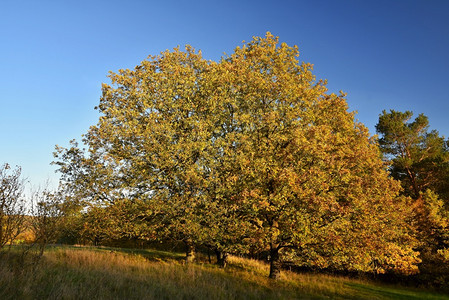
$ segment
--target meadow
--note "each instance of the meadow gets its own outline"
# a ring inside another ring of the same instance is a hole
[[[449,296],[430,291],[390,285],[381,285],[371,281],[320,274],[301,274],[283,270],[280,280],[271,280],[267,278],[269,267],[265,262],[233,256],[229,257],[229,264],[224,270],[210,263],[206,256],[200,256],[196,264],[184,265],[184,257],[182,253],[151,250],[136,250],[100,247],[49,247],[38,262],[19,260],[19,251],[4,253],[0,263],[0,299],[449,299]]]

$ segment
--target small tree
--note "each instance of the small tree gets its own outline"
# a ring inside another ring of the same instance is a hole
[[[8,244],[11,245],[17,237],[25,228],[25,215],[26,211],[25,200],[23,193],[24,189],[24,181],[21,177],[21,168],[17,166],[14,170],[7,164],[3,164],[0,168],[0,249]]]
[[[31,229],[34,233],[35,239],[34,245],[38,245],[38,257],[42,256],[46,246],[51,243],[56,241],[60,232],[62,219],[64,214],[63,205],[63,196],[57,192],[52,192],[47,189],[35,192],[32,196],[31,217]]]

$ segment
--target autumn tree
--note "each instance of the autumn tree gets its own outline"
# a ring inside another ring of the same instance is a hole
[[[158,232],[158,236],[182,241],[186,244],[187,262],[194,259],[194,244],[203,240],[206,220],[206,213],[210,204],[205,193],[207,182],[209,152],[205,150],[212,139],[212,127],[217,125],[210,110],[210,100],[205,93],[203,83],[206,79],[211,63],[205,60],[192,47],[187,47],[185,52],[178,49],[172,52],[167,51],[158,56],[150,57],[134,70],[122,70],[118,73],[110,75],[113,86],[104,85],[102,98],[98,107],[102,115],[97,126],[92,126],[85,138],[89,153],[87,157],[82,156],[75,144],[72,150],[60,149],[59,153],[61,170],[71,178],[77,178],[83,183],[95,187],[89,191],[104,189],[101,194],[105,196],[102,202],[108,201],[112,203],[118,199],[128,199],[142,204],[141,210],[146,212],[145,220]],[[94,183],[99,183],[98,189]],[[72,172],[72,166],[76,171]]]
[[[101,202],[131,201],[139,204],[140,217],[148,226],[148,237],[173,239],[185,242],[187,262],[194,258],[194,245],[208,245],[219,253],[234,252],[244,253],[250,247],[270,252],[270,278],[279,278],[282,257],[288,255],[305,264],[368,271],[375,269],[380,272],[388,270],[413,271],[417,260],[412,250],[413,238],[408,235],[406,199],[397,197],[399,183],[388,177],[375,141],[370,138],[367,129],[354,121],[353,114],[348,112],[344,95],[328,94],[324,81],[317,81],[312,73],[312,65],[298,62],[298,47],[289,47],[268,33],[265,38],[255,38],[218,62],[207,61],[191,47],[164,52],[157,56],[151,56],[133,70],[123,70],[110,74],[112,85],[103,84],[103,94],[98,107],[101,116],[97,125],[91,127],[83,140],[88,148],[85,153],[75,145],[69,149],[58,149],[59,167],[70,183],[80,179],[85,188],[77,193],[86,198],[97,199]]]
[[[259,242],[268,247],[270,254],[270,278],[279,277],[281,255],[292,250],[303,259],[306,253],[323,253],[329,251],[324,246],[339,249],[322,261],[334,261],[334,265],[350,269],[369,270],[370,263],[376,259],[383,262],[382,268],[412,270],[415,262],[410,239],[401,227],[406,228],[403,217],[395,214],[395,210],[405,211],[400,202],[395,200],[399,188],[398,183],[388,177],[375,142],[369,136],[367,129],[361,124],[354,122],[353,114],[348,112],[344,95],[327,94],[325,82],[316,80],[312,73],[312,65],[297,61],[299,53],[296,47],[289,47],[268,33],[266,38],[255,38],[249,43],[235,49],[234,53],[222,60],[224,97],[232,98],[234,124],[238,129],[233,143],[236,147],[234,154],[240,168],[230,179],[244,186],[235,203],[258,229]],[[386,236],[380,234],[381,228],[388,228],[392,235]],[[386,264],[386,256],[396,257]]]
[[[436,273],[447,274],[448,270],[440,267],[446,265],[449,244],[449,155],[448,142],[435,130],[429,131],[429,120],[424,114],[420,114],[412,121],[413,115],[412,111],[400,112],[392,110],[389,112],[383,111],[376,126],[376,131],[380,134],[379,143],[386,160],[390,162],[390,172],[393,177],[401,182],[403,189],[402,193],[414,199],[412,205],[414,212],[414,221],[417,226],[417,236],[421,242],[419,249],[423,262],[420,266],[420,270],[424,273]]]

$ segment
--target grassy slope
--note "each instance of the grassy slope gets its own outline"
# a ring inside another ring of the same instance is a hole
[[[10,264],[3,260],[0,264],[0,299],[449,299],[445,296],[423,291],[376,285],[368,282],[332,276],[283,272],[281,280],[274,282],[267,278],[268,266],[258,261],[231,257],[229,266],[225,271],[213,265],[201,263],[185,267],[182,262],[182,254],[150,250],[143,250],[134,253],[128,250],[100,248],[75,248],[64,247],[48,250],[35,271],[21,271],[12,269]]]

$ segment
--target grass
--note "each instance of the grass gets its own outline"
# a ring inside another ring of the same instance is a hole
[[[108,248],[54,247],[48,249],[36,268],[19,269],[10,259],[3,258],[0,262],[0,299],[449,299],[448,296],[421,290],[414,290],[393,286],[381,286],[370,282],[326,275],[306,274],[298,274],[286,271],[282,273],[282,280],[274,281],[267,279],[268,265],[259,261],[230,256],[229,266],[224,270],[210,264],[203,257],[198,264],[186,266],[183,262],[183,254],[151,250],[135,250]]]

